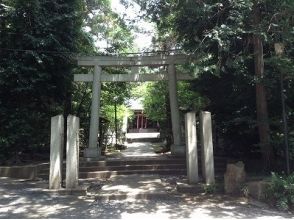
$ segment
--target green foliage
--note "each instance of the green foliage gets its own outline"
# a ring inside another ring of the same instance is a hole
[[[114,104],[112,105],[109,104],[107,105],[102,106],[101,111],[102,115],[110,121],[110,130],[111,132],[115,132],[115,117],[114,119],[115,112],[115,108]],[[123,119],[125,115],[132,116],[132,112],[123,104],[119,105],[117,105],[117,121],[118,131],[120,131],[122,127]]]
[[[114,110],[115,103],[114,98],[117,97],[117,115],[118,131],[122,126],[123,118],[124,114],[128,114],[131,118],[132,113],[128,111],[125,104],[124,105],[125,100],[129,99],[131,91],[132,85],[125,83],[102,83],[101,106],[100,110],[101,114],[101,118],[107,121],[107,127],[101,129],[105,129],[105,135],[107,131],[114,132],[115,129],[114,116],[115,115]],[[83,128],[84,136],[83,134],[82,143],[83,147],[86,147],[88,143],[89,131],[90,116],[91,110],[91,93],[92,89],[91,85],[81,82],[75,82],[74,85],[72,101],[72,112],[80,118],[81,128]],[[104,140],[107,137],[103,137]]]
[[[270,184],[266,192],[266,198],[268,198],[272,204],[280,210],[286,211],[287,210],[294,208],[294,173],[288,176],[283,175],[279,175],[273,172],[270,180]]]
[[[244,197],[248,198],[249,196],[249,190],[247,185],[245,185],[241,187],[241,191]]]
[[[89,13],[86,15],[84,28],[88,31],[89,36],[94,40],[100,42],[95,44],[97,51],[111,53],[123,53],[132,52],[133,48],[133,42],[134,38],[131,31],[131,27],[127,24],[123,17],[121,17],[117,14],[111,10],[111,2],[108,0],[92,0],[87,2],[87,8]]]
[[[233,1],[216,1],[212,0],[204,1],[197,1],[189,0],[185,1],[169,0],[136,1],[141,5],[149,19],[157,24],[158,32],[158,49],[164,50],[175,49],[182,49],[195,58],[189,68],[197,78],[191,87],[193,91],[197,91],[202,99],[206,100],[204,107],[214,114],[214,121],[218,138],[223,141],[224,150],[231,156],[259,155],[260,150],[256,116],[256,92],[255,88],[256,82],[262,81],[266,85],[270,122],[272,143],[280,142],[275,146],[279,152],[283,146],[281,138],[276,138],[278,133],[282,138],[281,110],[279,84],[279,74],[284,73],[286,89],[289,132],[293,132],[293,94],[293,71],[293,35],[294,20],[293,15],[294,5],[292,0],[269,0],[255,1],[251,0]],[[254,63],[253,34],[258,34],[263,39],[265,66],[265,76],[262,80],[255,76]],[[283,57],[277,59],[274,49],[275,42],[282,42],[285,46],[285,53]],[[260,9],[261,15],[259,26],[253,23],[253,7]],[[291,141],[291,149],[294,149],[294,145]]]
[[[167,113],[168,109],[166,109],[166,103],[168,98],[167,94],[167,87],[166,83],[162,82],[158,82],[154,83],[146,83],[146,89],[145,93],[141,92],[141,96],[143,99],[144,113],[145,111],[146,116],[152,120],[157,121],[162,121],[167,120],[166,111]]]
[[[256,123],[255,83],[261,80],[266,86],[267,90],[272,141],[282,156],[283,138],[281,115],[279,81],[280,73],[285,77],[285,88],[291,152],[294,152],[294,126],[293,51],[294,4],[293,0],[270,0],[254,1],[250,0],[224,1],[209,0],[205,1],[153,0],[149,1],[137,1],[146,12],[146,16],[158,25],[158,38],[154,49],[166,50],[173,49],[182,49],[194,57],[189,66],[182,66],[180,71],[192,73],[198,78],[190,84],[178,83],[180,110],[192,110],[207,109],[214,113],[214,123],[219,139],[224,140],[225,150],[238,156],[258,151],[258,139]],[[110,0],[2,0],[0,6],[0,152],[3,158],[20,157],[24,153],[34,152],[34,149],[49,146],[50,116],[72,113],[80,116],[85,139],[89,138],[88,134],[91,100],[91,85],[84,83],[72,83],[73,73],[88,73],[88,69],[74,68],[72,53],[80,53],[94,54],[98,51],[114,53],[132,51],[133,37],[131,27],[123,19],[111,11]],[[148,85],[143,93],[146,98],[144,105],[148,116],[155,120],[164,120],[166,129],[170,127],[168,116],[168,100],[166,84],[162,82]],[[120,122],[124,100],[130,97],[132,85],[124,83],[103,83],[101,103],[103,116],[110,121],[111,129],[113,130],[114,107],[113,97],[118,96],[119,118]],[[261,79],[254,76],[252,37],[254,33],[260,35],[264,44],[265,78]],[[255,2],[262,13],[259,25],[253,25],[252,14]],[[285,44],[285,53],[280,57],[275,56],[274,45],[277,41]],[[129,73],[125,68],[104,68],[109,73]],[[102,40],[107,48],[103,50]],[[93,42],[99,40],[94,46]]]
[[[114,144],[110,146],[107,146],[108,153],[109,152],[113,150],[125,150],[127,147],[125,145],[119,144]]]
[[[18,0],[2,0],[0,6],[0,139],[0,155],[7,159],[15,156],[15,159],[22,158],[24,153],[30,156],[37,151],[41,152],[42,147],[48,149],[50,133],[50,117],[59,114],[75,114],[81,118],[81,125],[84,129],[81,142],[85,145],[88,134],[91,100],[91,86],[84,83],[72,83],[74,73],[88,73],[87,69],[76,68],[75,53],[95,54],[94,41],[106,38],[108,42],[108,52],[127,51],[131,46],[133,38],[129,28],[119,16],[111,11],[110,0],[89,0],[85,1],[79,0],[30,0],[26,1]],[[119,98],[118,104],[122,104],[124,97],[128,97],[129,89],[127,85],[119,83],[115,85],[107,84],[102,85],[103,94],[101,102],[102,106],[113,105],[113,94],[117,91]],[[114,70],[108,69],[108,73],[127,73],[124,69]],[[111,113],[107,112],[103,116]]]
[[[115,53],[128,52],[132,51],[133,37],[130,27],[126,23],[120,16],[111,10],[111,2],[108,0],[87,0],[86,3],[83,28],[89,38],[94,42],[95,42],[91,49],[86,51],[87,54],[93,53],[95,55],[105,53]],[[122,112],[125,111],[123,103],[129,98],[132,85],[125,83],[102,83],[101,90],[101,118],[107,121],[107,124],[101,125],[105,135],[109,131],[114,132],[114,97],[117,97],[118,113],[118,126],[121,127],[122,121]],[[89,128],[91,105],[91,84],[83,83],[74,83],[72,102],[73,106],[72,112],[80,117],[80,122],[84,132],[82,143],[85,148],[87,145],[89,134]],[[129,72],[126,68],[104,68],[103,70],[110,74],[125,74]],[[89,69],[77,68],[74,73],[88,73]],[[102,137],[102,139],[106,139],[108,137]]]
[[[147,116],[152,120],[157,121],[163,121],[167,120],[167,111],[169,111],[169,106],[166,104],[169,103],[169,97],[168,93],[167,82],[156,82],[154,83],[147,83],[143,84],[143,89],[142,86],[138,87],[139,93],[137,96],[143,98],[144,111]],[[184,111],[191,110],[198,110],[202,108],[205,104],[205,100],[196,92],[191,90],[190,83],[182,82],[178,82],[178,92],[179,108]]]
[[[0,139],[1,141],[0,152],[7,160],[12,156],[16,158],[22,157],[21,153],[33,153],[34,149],[48,146],[50,130],[50,117],[64,112],[64,107],[68,96],[71,90],[71,84],[73,64],[70,53],[79,51],[79,41],[87,42],[84,37],[81,31],[83,5],[81,1],[75,0],[66,1],[46,0],[31,0],[27,1],[17,0],[3,0],[0,6],[0,78]]]
[[[205,194],[214,194],[216,191],[216,184],[206,184],[202,187],[204,187],[204,190]]]

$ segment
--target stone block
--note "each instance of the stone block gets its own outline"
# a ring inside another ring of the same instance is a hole
[[[66,155],[66,188],[69,189],[73,189],[78,187],[79,159],[79,126],[80,122],[78,117],[71,115],[69,115],[67,119],[67,134]]]
[[[205,180],[206,185],[207,184],[214,184],[215,182],[214,161],[213,146],[212,137],[212,130],[211,113],[202,111],[200,114],[200,130],[201,150],[201,156],[202,174]]]
[[[225,193],[231,194],[240,193],[240,191],[242,186],[245,182],[246,175],[244,165],[244,163],[240,161],[234,164],[227,164],[227,167],[226,172],[224,175],[224,183]]]
[[[186,155],[186,151],[185,148],[186,150],[185,144],[182,144],[178,145],[172,144],[171,147],[171,154],[177,156],[184,156]]]
[[[183,193],[196,194],[203,193],[205,192],[204,188],[204,184],[202,183],[198,183],[192,184],[187,182],[189,181],[180,181],[182,182],[177,182],[176,184],[176,188],[179,193]]]
[[[49,189],[57,189],[61,188],[62,176],[62,162],[63,158],[64,128],[64,119],[63,115],[58,115],[56,116],[51,118],[51,128],[50,149],[50,162],[49,183]]]
[[[100,158],[101,153],[99,152],[101,151],[100,148],[85,148],[83,154],[84,152],[84,157],[87,158],[89,158],[96,159],[96,160]]]
[[[23,166],[1,166],[0,169],[0,177],[7,177],[19,179],[27,179],[32,180],[36,179],[38,172],[38,165],[25,165]]]
[[[251,181],[246,184],[248,189],[248,194],[252,197],[258,200],[263,201],[265,198],[265,193],[267,188],[269,187],[270,183],[266,181]]]
[[[185,124],[186,152],[187,172],[188,182],[192,184],[193,184],[197,183],[199,179],[198,172],[198,159],[197,146],[196,125],[196,113],[194,112],[190,112],[185,114]]]

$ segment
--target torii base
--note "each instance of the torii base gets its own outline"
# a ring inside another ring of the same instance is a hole
[[[172,144],[171,147],[171,154],[177,156],[185,156],[186,154],[186,149],[184,144],[178,145]]]
[[[100,150],[96,148],[88,148],[84,149],[84,158],[99,159],[101,154],[100,155]]]

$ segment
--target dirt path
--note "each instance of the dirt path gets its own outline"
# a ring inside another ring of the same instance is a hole
[[[152,143],[148,143],[134,142],[135,143],[130,143],[126,144],[127,148],[125,150],[121,151],[121,155],[124,157],[144,157],[153,156],[157,156],[159,155],[155,153],[151,144]]]
[[[155,218],[159,219],[180,218],[197,219],[195,218],[222,219],[232,218],[241,219],[245,218],[250,219],[280,219],[293,217],[293,215],[278,212],[265,208],[246,203],[243,199],[233,198],[221,195],[210,196],[204,195],[181,197],[169,197],[168,199],[160,198],[153,198],[149,200],[117,200],[111,201],[95,200],[95,196],[81,196],[55,195],[44,191],[48,186],[48,182],[44,181],[23,181],[6,178],[0,178],[0,218],[106,218],[129,219],[148,219]],[[96,192],[99,194],[99,186]]]

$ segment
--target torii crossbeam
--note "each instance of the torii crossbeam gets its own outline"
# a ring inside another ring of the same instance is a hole
[[[169,91],[172,122],[173,138],[173,144],[171,148],[172,154],[183,155],[186,151],[181,139],[181,133],[178,102],[177,97],[177,80],[191,80],[194,78],[187,74],[176,74],[175,64],[185,64],[188,60],[188,56],[184,55],[155,55],[153,56],[134,56],[130,57],[114,56],[85,56],[77,58],[79,66],[90,66],[94,67],[94,74],[75,74],[74,81],[92,82],[92,98],[89,143],[89,147],[84,150],[84,157],[89,158],[99,158],[101,153],[98,144],[99,122],[100,106],[101,82],[138,82],[153,81],[168,80],[168,85]],[[127,74],[109,74],[102,71],[102,67],[128,67],[147,66],[151,67],[168,66],[168,73],[150,74],[141,74],[137,73]]]

